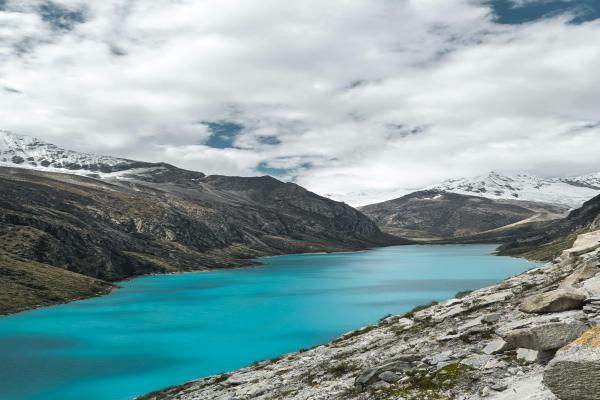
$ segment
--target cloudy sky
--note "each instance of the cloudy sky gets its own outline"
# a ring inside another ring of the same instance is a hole
[[[492,169],[507,172],[528,172],[544,176],[575,175],[600,170],[600,0],[193,0],[0,0],[0,128],[35,136],[71,149],[152,161],[162,161],[211,174],[256,175],[268,174],[298,183],[314,191],[356,204],[379,200],[449,178],[483,174]]]

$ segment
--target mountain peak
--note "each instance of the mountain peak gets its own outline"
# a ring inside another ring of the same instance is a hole
[[[470,195],[494,199],[509,200],[521,200],[566,205],[570,207],[577,207],[594,196],[600,194],[600,173],[568,178],[545,178],[526,173],[512,174],[507,174],[496,171],[491,171],[487,174],[469,178],[450,179],[425,189],[440,190],[454,193]]]

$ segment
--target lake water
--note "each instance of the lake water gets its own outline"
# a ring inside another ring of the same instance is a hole
[[[279,256],[261,259],[269,265],[263,267],[200,273],[143,277],[121,283],[122,288],[106,296],[0,318],[0,400],[34,399],[39,400],[110,400],[129,399],[147,392],[193,379],[242,367],[253,362],[326,342],[343,333],[377,321],[385,315],[403,313],[420,304],[451,298],[459,291],[483,287],[538,265],[521,259],[491,256],[494,245],[420,245],[391,247],[352,253]]]

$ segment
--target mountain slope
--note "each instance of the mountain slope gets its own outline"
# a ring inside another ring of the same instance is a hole
[[[358,208],[376,222],[382,230],[391,234],[418,239],[445,239],[466,237],[524,221],[558,218],[566,213],[566,207],[555,205],[513,200],[494,200],[482,197],[453,193],[437,190],[426,190],[417,192],[393,200]]]
[[[30,308],[45,306],[91,296],[104,294],[112,290],[113,286],[103,281],[68,271],[64,269],[0,253],[0,303],[0,315],[18,312]]]
[[[381,232],[373,221],[351,207],[319,196],[291,183],[284,183],[268,176],[248,178],[220,176],[206,176],[202,173],[182,170],[166,164],[147,164],[142,168],[134,161],[97,158],[70,152],[68,160],[78,159],[87,169],[78,169],[79,175],[47,171],[53,166],[37,170],[33,164],[27,169],[0,166],[0,252],[16,259],[57,267],[82,275],[108,281],[113,281],[141,274],[242,266],[255,264],[250,259],[258,256],[304,252],[352,250],[408,242]],[[5,143],[3,151],[31,155],[18,149],[9,150]],[[99,175],[91,171],[112,171],[116,174],[110,172]]]
[[[553,221],[548,221],[516,236],[513,240],[500,247],[500,253],[507,255],[516,255],[525,257],[545,260],[549,260],[557,256],[564,250],[570,247],[576,239],[577,235],[594,231],[600,229],[600,196],[597,196],[592,199],[584,203],[582,207],[572,211],[566,218]]]
[[[436,190],[495,199],[514,200],[521,200],[564,205],[574,208],[581,206],[585,202],[600,193],[600,174],[592,174],[567,178],[543,178],[527,174],[510,175],[491,172],[489,174],[473,178],[452,179],[439,184],[428,187],[427,190]]]

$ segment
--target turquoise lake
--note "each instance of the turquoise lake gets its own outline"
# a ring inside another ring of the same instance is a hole
[[[385,315],[403,313],[420,304],[451,298],[459,291],[480,288],[539,265],[520,259],[492,256],[495,245],[421,245],[391,247],[351,253],[279,256],[260,259],[268,265],[264,267],[173,275],[143,277],[119,283],[122,288],[107,296],[27,312],[0,318],[0,400],[34,399],[39,400],[111,400],[130,399],[157,389],[248,365],[253,362],[326,342],[343,333],[377,321]]]

